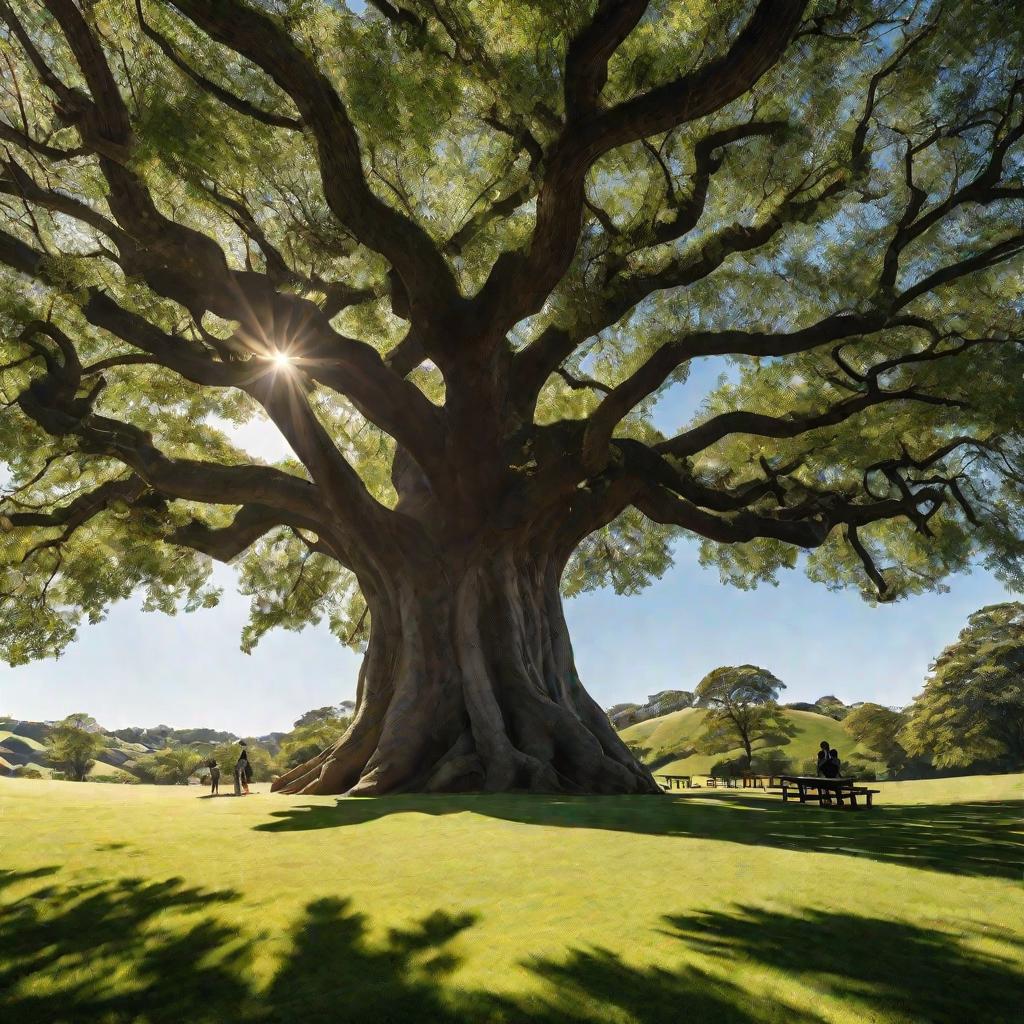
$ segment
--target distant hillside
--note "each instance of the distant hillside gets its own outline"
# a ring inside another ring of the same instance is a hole
[[[646,704],[642,705],[632,703],[618,704],[607,710],[607,714],[616,729],[621,730],[631,725],[650,720],[693,705],[695,697],[694,693],[690,691],[669,690],[650,695]]]
[[[186,747],[195,753],[197,761],[204,760],[216,749],[243,739],[247,741],[251,754],[258,748],[265,753],[266,761],[277,756],[282,739],[289,736],[288,732],[277,731],[258,737],[237,735],[230,732],[202,727],[177,729],[164,725],[149,727],[131,727],[109,730],[93,725],[88,730],[104,738],[105,747],[96,757],[87,777],[91,780],[132,782],[151,778],[145,771],[136,771],[137,760],[167,747]],[[54,771],[47,755],[47,742],[51,729],[57,723],[19,720],[0,716],[0,775],[13,776],[37,772],[44,777],[51,777]]]
[[[101,728],[93,730],[103,737],[106,746],[95,758],[95,763],[87,774],[90,779],[129,781],[137,780],[133,769],[139,758],[170,745],[185,745],[195,750],[198,757],[207,753],[220,743],[236,741],[239,737],[227,732],[201,728],[175,730],[165,725],[151,728],[131,728],[108,731]],[[47,756],[47,739],[53,723],[0,718],[0,775],[14,776],[33,771],[50,778],[54,770]],[[262,744],[262,738],[253,738],[252,742],[272,747],[276,751],[281,733],[274,733],[266,737],[268,744]]]
[[[660,717],[637,723],[620,731],[620,735],[643,762],[653,769],[670,773],[701,775],[710,773],[716,766],[740,758],[743,751],[738,747],[726,753],[709,755],[695,752],[704,724],[705,711],[697,708],[685,708]],[[780,745],[755,747],[755,766],[785,760],[793,771],[807,770],[813,766],[820,741],[825,740],[839,751],[844,762],[852,761],[864,769],[882,774],[885,769],[875,752],[858,746],[838,720],[815,712],[783,709],[780,716],[794,727],[795,735]]]

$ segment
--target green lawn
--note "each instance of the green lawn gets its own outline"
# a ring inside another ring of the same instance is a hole
[[[705,713],[702,709],[687,708],[631,726],[619,733],[625,741],[649,750],[643,757],[644,762],[656,766],[657,772],[699,775],[707,774],[718,762],[739,758],[744,752],[738,747],[725,753],[679,756],[680,752],[695,747],[702,732]],[[793,726],[794,734],[782,746],[772,748],[799,768],[802,762],[814,762],[821,740],[827,741],[839,750],[844,761],[854,755],[880,770],[885,768],[881,763],[874,765],[878,755],[856,744],[841,722],[817,713],[787,709],[781,715]],[[755,756],[767,746],[762,743],[755,745]]]
[[[498,1021],[520,1024],[647,1022],[1019,1022],[1024,1001],[1024,775],[887,784],[874,812],[849,813],[783,804],[772,796],[703,790],[676,797],[576,798],[512,796],[416,797],[346,800],[258,795],[244,799],[202,799],[197,788],[99,785],[0,779],[0,1020],[17,1024],[293,1022],[459,1024]]]

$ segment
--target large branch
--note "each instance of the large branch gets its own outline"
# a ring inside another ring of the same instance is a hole
[[[923,403],[958,407],[962,404],[956,400],[926,393],[913,388],[904,388],[894,392],[879,391],[867,392],[841,400],[819,413],[802,415],[791,414],[780,417],[740,410],[720,414],[666,441],[653,445],[656,451],[682,458],[696,454],[729,435],[745,434],[776,439],[795,438],[811,431],[839,424],[872,407],[889,403],[915,401]]]
[[[26,415],[53,436],[75,436],[82,451],[116,458],[164,497],[220,504],[254,504],[291,516],[281,521],[319,529],[337,535],[337,524],[354,533],[377,528],[393,515],[374,501],[307,408],[297,407],[295,389],[273,388],[266,373],[245,384],[231,381],[262,399],[292,445],[312,466],[314,484],[270,466],[233,466],[168,456],[158,449],[147,432],[131,424],[95,413],[94,405],[104,386],[103,378],[96,379],[83,398],[83,369],[72,341],[53,323],[28,324],[20,340],[38,351],[48,370],[19,395],[17,403]],[[104,303],[102,296],[94,296],[102,315],[123,317],[134,336],[141,330],[130,314]],[[158,354],[173,346],[150,325],[144,326],[153,337],[146,340]],[[57,346],[59,357],[48,352],[34,337],[37,333],[46,336]]]
[[[734,223],[719,229],[694,252],[676,255],[657,271],[628,274],[617,271],[603,287],[587,297],[589,303],[581,327],[572,331],[557,327],[550,327],[514,357],[512,390],[517,404],[524,412],[531,407],[545,381],[582,342],[622,319],[639,303],[656,292],[691,285],[709,276],[732,255],[757,249],[770,241],[788,224],[805,219],[844,188],[845,179],[840,175],[809,199],[801,199],[802,190],[793,191],[761,224],[749,225]],[[700,214],[684,213],[684,220]],[[668,228],[674,233],[677,225],[674,221]],[[656,240],[648,238],[645,244],[655,244]],[[689,230],[685,223],[678,228]]]
[[[1014,344],[1013,339],[993,338],[965,338],[951,348],[941,349],[935,341],[923,350],[894,357],[861,371],[854,370],[842,357],[839,349],[833,354],[837,361],[858,384],[866,386],[864,390],[831,405],[821,412],[775,416],[739,410],[719,414],[676,436],[653,446],[657,452],[683,458],[699,453],[725,437],[737,433],[781,439],[798,437],[805,433],[841,423],[861,412],[878,405],[908,401],[962,408],[963,403],[952,397],[925,392],[913,385],[890,391],[880,385],[881,378],[895,369],[921,363],[954,358],[975,347],[985,345]]]
[[[780,59],[806,7],[806,0],[763,0],[726,55],[646,94],[568,124],[551,152],[537,202],[536,225],[528,253],[507,253],[498,260],[476,301],[502,333],[524,317],[536,313],[569,267],[577,247],[584,204],[584,183],[588,170],[599,157],[613,149],[711,114],[745,93]]]
[[[599,472],[607,462],[609,444],[615,427],[629,411],[658,389],[679,366],[692,359],[702,356],[733,354],[761,356],[781,356],[807,350],[826,343],[879,328],[886,322],[881,315],[836,314],[799,331],[780,334],[739,331],[707,332],[695,333],[662,345],[635,371],[617,386],[603,399],[589,419],[583,447],[585,464],[590,472]]]
[[[414,318],[433,329],[440,329],[445,310],[458,302],[458,290],[449,266],[425,230],[374,195],[364,177],[359,139],[342,100],[332,84],[284,30],[267,15],[236,0],[172,0],[175,7],[218,42],[234,50],[264,70],[293,100],[316,141],[325,198],[335,215],[361,242],[381,253],[394,267],[406,288]]]
[[[597,107],[600,94],[607,80],[608,63],[614,53],[640,20],[648,6],[650,0],[599,0],[593,19],[570,43],[567,51],[564,95],[567,121],[577,121],[593,113]]]
[[[198,72],[179,54],[170,41],[145,20],[141,0],[136,0],[137,17],[143,32],[178,70],[203,90],[231,109],[235,111],[269,126],[301,131],[302,123],[299,119],[265,110],[224,88]]]
[[[417,387],[391,370],[372,346],[336,333],[328,322],[326,313],[307,300],[278,293],[263,275],[228,270],[219,249],[205,236],[199,236],[216,248],[219,257],[194,279],[186,274],[189,298],[200,296],[199,307],[213,306],[222,314],[242,321],[241,344],[257,356],[257,372],[202,358],[94,289],[83,310],[88,320],[157,357],[164,364],[199,384],[250,387],[254,378],[266,377],[269,366],[265,359],[283,347],[310,377],[349,397],[362,414],[407,446],[426,472],[433,472],[439,484],[448,475],[444,461],[437,453],[438,413]],[[139,254],[134,237],[96,212],[61,193],[40,189],[29,177],[20,174],[11,186],[36,202],[67,213],[109,234],[125,252],[126,263]],[[47,274],[43,255],[15,237],[0,231],[0,262],[46,283]],[[167,238],[164,219],[142,218],[141,225],[131,216],[129,226],[152,230],[162,247]],[[165,289],[164,255],[156,259],[156,280],[151,274],[149,283],[182,299],[177,288]],[[266,326],[273,324],[283,333],[274,345],[268,341]],[[107,168],[113,183],[123,172],[118,165]],[[337,473],[346,473],[339,454]],[[145,202],[149,194],[136,182]]]
[[[139,476],[133,474],[127,477],[107,481],[78,496],[66,504],[44,511],[10,511],[5,517],[10,528],[61,529],[60,537],[39,542],[29,549],[29,554],[48,547],[58,547],[70,539],[76,531],[107,510],[162,510],[166,505],[165,495],[154,490]],[[164,538],[166,543],[189,548],[225,562],[230,561],[271,530],[280,526],[317,531],[322,526],[314,519],[267,505],[247,504],[240,508],[228,526],[212,527],[195,519],[168,532]]]
[[[240,508],[229,525],[215,528],[196,520],[178,528],[167,536],[166,542],[201,552],[219,561],[230,562],[258,540],[277,527],[287,526],[318,531],[318,525],[311,521],[302,521],[299,517],[282,515],[279,510],[256,504],[248,504]],[[325,548],[323,541],[317,541],[318,549],[340,559],[340,555],[333,547]]]

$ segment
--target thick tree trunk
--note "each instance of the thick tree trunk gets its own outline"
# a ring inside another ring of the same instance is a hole
[[[573,793],[660,793],[649,771],[635,760],[577,677],[559,590],[560,567],[505,547],[452,569],[455,558],[433,573],[407,573],[385,592],[367,593],[372,615],[371,638],[360,676],[356,715],[346,734],[331,748],[276,780],[272,788],[286,793],[367,795],[409,791],[521,791]]]

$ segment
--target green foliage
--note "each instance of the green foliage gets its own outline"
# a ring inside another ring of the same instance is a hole
[[[281,739],[277,762],[283,772],[315,756],[336,742],[344,733],[351,722],[353,707],[350,701],[336,707],[324,707],[307,712],[296,721],[293,730]]]
[[[216,761],[221,771],[221,786],[231,785],[235,765],[243,748],[236,742],[227,742],[219,745],[201,758],[203,762],[212,759]],[[245,748],[253,774],[253,780],[260,782],[270,781],[275,771],[275,762],[268,751],[255,743],[248,742]]]
[[[1024,589],[1024,348],[983,344],[950,358],[925,358],[967,339],[1017,338],[1021,313],[1019,252],[893,308],[895,294],[936,271],[1017,237],[1020,197],[965,203],[909,242],[892,282],[878,283],[885,253],[907,209],[904,157],[915,146],[914,180],[926,216],[982,170],[993,146],[1015,128],[994,126],[1001,111],[1019,117],[1016,79],[1024,46],[1024,7],[990,0],[897,5],[879,0],[811,4],[800,38],[751,90],[710,115],[603,154],[585,181],[588,206],[574,261],[541,309],[508,333],[509,355],[556,327],[580,339],[563,368],[602,387],[577,387],[553,373],[541,392],[534,419],[543,425],[579,421],[664,344],[717,331],[790,332],[836,312],[883,311],[883,328],[844,340],[839,354],[831,342],[781,358],[735,357],[686,428],[735,409],[793,419],[813,415],[861,389],[856,375],[897,356],[915,355],[874,381],[883,391],[914,390],[945,402],[893,401],[793,438],[730,433],[708,449],[666,466],[699,487],[758,497],[713,509],[731,522],[746,513],[810,518],[834,501],[898,500],[902,487],[879,467],[904,452],[913,464],[957,434],[978,439],[931,467],[961,489],[922,525],[903,515],[860,529],[859,539],[885,583],[885,601],[941,589],[949,575],[981,562],[1012,588]],[[594,15],[594,2],[407,3],[414,16],[393,23],[373,5],[284,0],[260,5],[337,92],[359,136],[362,167],[370,193],[438,244],[467,301],[479,291],[498,258],[528,246],[535,226],[537,182],[563,133],[565,61],[570,41]],[[146,610],[192,611],[216,603],[208,557],[167,543],[183,523],[226,526],[238,508],[169,498],[105,507],[66,537],[59,525],[11,529],[11,517],[28,509],[53,510],[127,471],[108,449],[80,445],[72,432],[45,433],[15,400],[43,378],[44,358],[24,338],[28,324],[48,320],[69,333],[84,364],[139,352],[82,314],[92,287],[146,319],[184,351],[217,355],[238,324],[193,311],[150,284],[130,245],[42,203],[30,212],[9,184],[3,230],[44,253],[42,283],[0,268],[0,656],[13,665],[62,653],[82,623],[100,621],[112,603],[140,594]],[[122,165],[149,189],[155,209],[218,243],[231,270],[263,274],[277,252],[287,268],[273,288],[323,302],[325,283],[343,283],[366,294],[331,319],[339,332],[387,355],[411,328],[394,310],[389,263],[329,210],[314,132],[275,129],[217,100],[170,61],[141,29],[134,0],[92,0],[83,6],[129,110],[132,143]],[[105,369],[90,413],[136,425],[170,458],[250,464],[233,431],[264,419],[257,402],[236,388],[206,387],[152,364]],[[353,574],[313,548],[315,539],[282,529],[266,535],[237,560],[242,589],[253,601],[241,645],[250,652],[269,630],[325,622],[342,643],[362,648],[371,622]],[[610,59],[600,105],[611,108],[723,57],[753,5],[655,1]],[[562,575],[569,596],[605,586],[632,595],[664,575],[681,529],[654,523],[632,505],[583,539]],[[806,558],[780,538],[701,542],[700,559],[736,587],[775,583],[782,569],[801,567],[814,581],[879,598],[842,524]],[[207,35],[175,7],[144,0],[142,14],[182,59],[225,91],[277,116],[296,117],[296,104],[257,66]],[[392,508],[394,442],[346,397],[311,384],[309,406],[377,501]],[[81,118],[69,116],[12,35],[4,54],[13,86],[0,97],[4,124],[54,148],[82,145]],[[38,183],[116,222],[113,190],[93,154],[55,162],[11,143],[9,152]],[[707,203],[692,229],[655,245],[650,232],[673,224],[698,186],[698,146],[709,134],[756,118],[777,126],[717,149]],[[16,12],[59,79],[87,92],[81,69],[43,6],[18,2]],[[620,421],[616,436],[660,443],[658,404],[671,390],[692,387],[686,360]],[[882,80],[861,155],[851,155],[868,88],[908,38],[922,38]],[[448,386],[437,366],[423,362],[406,379],[437,405]],[[470,222],[510,196],[515,202],[483,222],[456,252],[443,248]],[[725,236],[779,224],[764,244],[730,250]],[[635,296],[609,326],[600,308],[608,291]],[[645,292],[643,282],[685,264],[701,271]],[[1021,188],[1020,138],[1008,149],[1006,186]],[[520,144],[525,134],[548,153],[537,167]],[[280,468],[305,478],[309,471],[290,458]],[[530,457],[501,471],[529,474]],[[580,486],[592,497],[604,481]]]
[[[706,753],[726,752],[739,745],[744,749],[747,768],[752,767],[754,743],[759,742],[772,744],[793,734],[793,728],[777,706],[777,697],[785,685],[769,671],[752,665],[716,668],[702,679],[695,689],[698,706],[706,709],[705,729],[697,748]]]
[[[189,777],[198,773],[204,760],[201,754],[195,750],[184,746],[170,746],[136,759],[134,769],[141,781],[166,785],[185,785]]]
[[[844,727],[857,743],[874,751],[882,758],[890,772],[897,772],[907,763],[907,752],[899,741],[899,734],[906,724],[906,716],[900,712],[895,711],[877,704],[868,702],[850,711],[843,720]]]
[[[607,526],[587,536],[575,551],[563,575],[561,588],[568,597],[609,585],[619,595],[635,595],[647,587],[653,580],[660,579],[672,562],[670,541],[676,530],[653,523],[635,509],[628,509]]]
[[[962,767],[977,761],[1004,760],[1013,765],[1024,764],[1024,604],[1014,602],[985,607],[971,615],[956,641],[946,647],[933,664],[924,689],[910,709],[908,723],[899,740],[912,755],[929,756],[938,767]]]
[[[67,779],[74,781],[83,781],[96,756],[106,747],[103,735],[96,731],[97,725],[92,717],[83,713],[76,713],[68,716],[50,730],[48,738],[48,754],[50,761],[62,771]]]
[[[851,713],[849,708],[838,698],[833,695],[827,695],[816,699],[815,705],[822,713],[841,721],[845,719],[847,715]]]
[[[344,644],[362,650],[368,638],[370,619],[363,596],[359,590],[354,576],[329,557],[311,551],[302,538],[291,532],[278,531],[256,543],[240,561],[239,583],[241,592],[252,598],[250,620],[243,630],[242,649],[250,654],[264,635],[274,627],[298,631],[327,619],[332,633]]]

